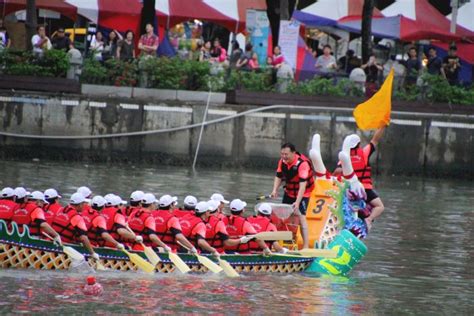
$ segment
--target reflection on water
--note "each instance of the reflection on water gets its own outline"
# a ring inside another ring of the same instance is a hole
[[[0,270],[0,312],[69,313],[105,312],[128,313],[134,312],[171,314],[180,313],[262,314],[305,313],[337,314],[428,313],[471,313],[474,299],[474,271],[472,264],[474,257],[474,211],[474,191],[472,182],[390,177],[378,180],[377,186],[386,206],[384,216],[375,223],[373,232],[366,241],[370,252],[348,278],[302,274],[292,275],[246,275],[237,280],[209,275],[162,275],[148,276],[137,273],[104,272],[97,275],[104,288],[104,293],[99,299],[85,296],[80,292],[84,282],[84,275],[62,271]],[[137,166],[86,165],[66,163],[30,163],[0,162],[0,186],[24,185],[32,189],[45,189],[50,186],[57,188],[67,197],[79,186],[86,184],[98,193],[114,192],[126,197],[133,189],[141,189],[161,195],[166,193],[177,194],[181,199],[190,192],[201,198],[209,197],[214,191],[219,191],[229,198],[239,197],[252,203],[256,195],[270,192],[273,179],[273,170],[245,171],[200,170],[195,174],[183,168],[141,168]]]

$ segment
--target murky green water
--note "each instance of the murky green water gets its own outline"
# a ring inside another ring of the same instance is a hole
[[[174,314],[178,313],[253,314],[332,314],[336,315],[359,314],[473,314],[474,307],[474,183],[428,179],[390,177],[377,180],[378,190],[386,205],[386,210],[366,241],[369,251],[363,261],[347,278],[323,277],[312,275],[246,275],[237,280],[207,275],[157,275],[152,277],[134,273],[103,272],[97,276],[106,291],[100,298],[85,297],[80,291],[84,283],[84,275],[62,271],[0,270],[0,313],[116,313],[151,313]],[[0,187],[23,185],[31,189],[43,190],[53,185],[67,196],[81,185],[87,184],[97,193],[115,192],[125,197],[134,189],[141,189],[161,195],[166,193],[177,194],[182,199],[188,192],[204,198],[216,191],[223,192],[229,198],[239,197],[252,203],[257,194],[271,192],[273,173],[270,169],[252,172],[201,170],[194,174],[188,170],[174,168],[158,169],[152,167],[103,165],[88,165],[69,163],[30,163],[0,162]]]

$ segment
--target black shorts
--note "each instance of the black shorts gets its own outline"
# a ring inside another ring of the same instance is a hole
[[[300,204],[299,209],[301,215],[306,215],[306,211],[309,203],[309,198],[307,197],[303,197]],[[289,197],[288,195],[284,194],[282,201],[283,204],[293,204],[296,200],[296,198]]]
[[[376,191],[372,189],[365,189],[365,190],[367,197],[366,202],[369,203],[373,200],[379,197]]]

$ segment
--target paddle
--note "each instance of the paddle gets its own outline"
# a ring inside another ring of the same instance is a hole
[[[161,260],[160,258],[152,248],[147,246],[142,243],[140,243],[143,248],[144,248],[144,252],[147,258],[153,265],[154,266],[156,266]],[[131,233],[135,234],[131,228],[127,225],[126,224],[127,231],[128,229]]]
[[[299,254],[303,256],[317,257],[332,258],[336,258],[338,254],[337,250],[331,249],[320,249],[306,248],[296,251],[291,251],[288,253],[295,254]]]
[[[224,270],[223,269],[223,268],[218,265],[214,262],[208,258],[195,253],[194,255],[196,256],[199,262],[203,265],[209,270],[214,273],[219,273]],[[181,246],[189,251],[189,248],[185,246],[181,243],[178,241],[177,241]]]
[[[85,256],[73,248],[69,246],[61,245],[63,252],[74,261],[82,262],[85,261]],[[96,260],[96,269],[99,270],[106,270],[104,266],[99,262],[101,261]],[[45,236],[54,241],[54,240],[55,239],[45,232],[42,232]]]
[[[293,239],[293,235],[291,231],[276,231],[274,232],[264,232],[258,233],[252,236],[259,240],[268,241],[287,240],[291,240]]]
[[[180,270],[181,273],[185,274],[192,270],[190,268],[177,254],[176,254],[172,252],[168,252],[169,259],[171,260],[178,270]]]
[[[219,263],[222,268],[227,276],[230,277],[238,277],[240,276],[238,272],[232,267],[228,261],[224,260],[219,258]]]
[[[154,274],[155,270],[155,266],[150,263],[137,254],[131,253],[124,249],[123,251],[135,265],[145,272]]]
[[[271,195],[260,195],[262,196],[257,196],[256,199],[256,201],[260,201],[272,198]]]

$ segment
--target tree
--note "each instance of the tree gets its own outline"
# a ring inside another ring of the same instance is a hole
[[[372,41],[371,37],[372,33],[371,30],[373,10],[375,5],[374,0],[364,0],[363,10],[362,15],[362,31],[361,29],[362,35],[362,57],[363,63],[367,62],[372,52]]]
[[[26,15],[26,21],[25,25],[26,29],[26,47],[28,50],[32,50],[32,45],[31,40],[32,36],[36,33],[37,23],[36,5],[36,1],[34,0],[27,0]]]

